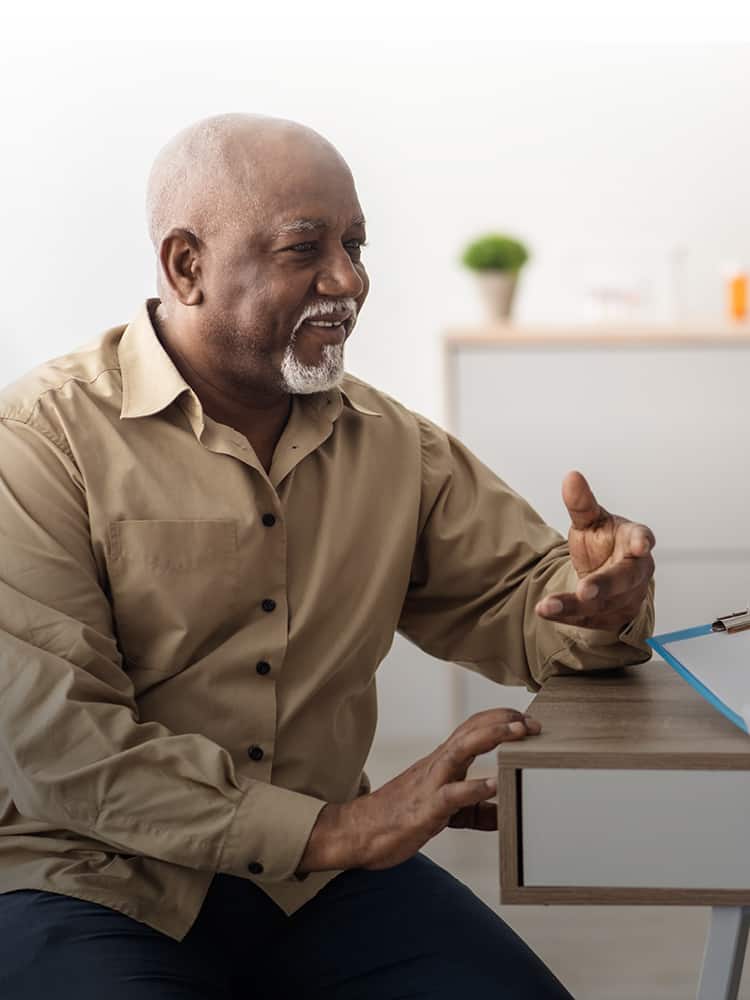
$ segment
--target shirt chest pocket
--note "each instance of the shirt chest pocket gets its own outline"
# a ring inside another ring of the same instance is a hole
[[[238,606],[239,570],[236,520],[124,520],[111,523],[109,530],[109,572],[114,618],[125,665],[166,674],[173,674],[211,652],[231,634],[231,623]]]

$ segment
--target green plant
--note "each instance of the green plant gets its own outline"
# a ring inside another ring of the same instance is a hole
[[[529,251],[523,243],[512,237],[496,233],[489,233],[475,240],[466,247],[461,258],[463,264],[472,270],[483,271],[487,270],[510,271],[518,271],[525,264],[529,257]]]

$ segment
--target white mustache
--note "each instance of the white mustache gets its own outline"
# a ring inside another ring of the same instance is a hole
[[[322,316],[346,313],[351,314],[350,319],[356,322],[357,316],[357,305],[353,298],[334,301],[322,301],[314,305],[306,307],[302,315],[295,326],[293,332],[293,336],[302,324],[311,316]]]

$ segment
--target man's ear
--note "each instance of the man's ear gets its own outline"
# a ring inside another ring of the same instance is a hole
[[[201,284],[200,253],[203,245],[196,235],[189,230],[182,228],[173,228],[163,237],[159,251],[159,257],[164,277],[180,302],[187,306],[200,304],[203,300]]]

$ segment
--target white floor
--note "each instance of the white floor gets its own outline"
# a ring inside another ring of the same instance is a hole
[[[446,830],[424,847],[424,852],[459,878],[500,915],[539,954],[577,1000],[691,1000],[696,993],[709,914],[708,908],[684,907],[649,907],[499,906],[497,834]],[[428,747],[400,748],[376,746],[366,768],[375,789],[428,751]],[[492,758],[481,761],[472,769],[471,776],[492,774]],[[740,994],[741,1000],[750,1000],[750,963]]]

